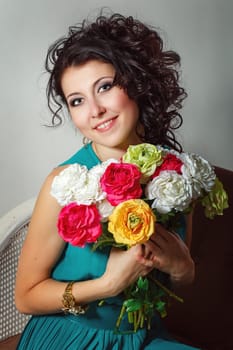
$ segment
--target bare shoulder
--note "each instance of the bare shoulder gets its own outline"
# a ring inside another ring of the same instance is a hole
[[[68,165],[62,165],[64,166],[59,166],[53,169],[48,175],[45,180],[45,184],[48,180],[49,183],[51,181],[52,182],[55,176],[58,176],[62,171],[68,167],[70,166]]]
[[[51,190],[51,186],[54,179],[57,176],[65,169],[70,165],[63,165],[65,166],[60,166],[55,168],[49,173],[45,179],[38,197],[39,200],[42,195],[44,197],[46,194],[49,195]]]

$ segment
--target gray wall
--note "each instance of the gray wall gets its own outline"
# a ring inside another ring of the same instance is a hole
[[[97,13],[100,7],[108,6],[115,12],[136,16],[140,19],[161,28],[164,32],[167,47],[177,50],[182,57],[183,82],[189,95],[183,110],[184,124],[178,135],[186,150],[200,153],[214,164],[233,170],[232,142],[231,137],[233,126],[232,110],[233,72],[232,66],[233,58],[232,38],[233,32],[232,18],[233,8],[233,0],[131,0],[104,1],[76,0],[0,0],[0,116],[1,120],[0,135],[1,168],[0,179],[0,214],[4,213],[21,202],[37,194],[46,175],[52,168],[65,159],[81,146],[81,137],[69,122],[58,129],[48,129],[43,126],[50,116],[46,105],[45,90],[46,77],[43,66],[47,49],[50,43],[66,32],[68,26],[79,21],[88,15]]]

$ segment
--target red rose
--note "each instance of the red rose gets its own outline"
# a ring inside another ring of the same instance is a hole
[[[57,225],[60,236],[67,242],[73,245],[83,247],[86,243],[90,243],[95,242],[102,232],[102,228],[100,222],[100,216],[98,211],[95,205],[79,205],[73,202],[66,206],[61,209],[59,216]]]
[[[156,169],[152,177],[153,178],[159,175],[161,171],[163,171],[167,170],[167,171],[171,170],[175,171],[179,174],[181,174],[181,168],[183,164],[181,160],[175,155],[168,152],[164,159],[162,164],[156,168]]]
[[[136,165],[127,163],[111,163],[106,169],[100,180],[102,190],[107,193],[107,198],[111,205],[115,206],[122,202],[126,200],[140,198],[142,194],[142,189],[140,184],[141,174]]]

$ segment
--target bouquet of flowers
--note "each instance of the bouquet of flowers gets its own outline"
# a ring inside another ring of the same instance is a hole
[[[212,218],[216,215],[223,215],[223,209],[228,207],[227,195],[220,180],[216,176],[213,167],[199,155],[191,153],[182,153],[160,146],[144,143],[133,146],[129,146],[121,161],[111,159],[95,166],[89,170],[84,166],[77,164],[73,164],[64,169],[54,180],[52,184],[51,193],[62,207],[59,216],[57,225],[59,233],[64,240],[75,246],[83,247],[88,243],[93,243],[93,248],[98,249],[107,245],[128,249],[134,245],[144,243],[155,233],[155,221],[160,222],[170,229],[175,230],[179,222],[179,216],[191,211],[195,202],[200,201],[204,208],[206,217]],[[162,317],[166,315],[165,300],[165,295],[178,298],[155,278],[152,271],[146,278],[140,278],[131,286],[125,290],[125,299],[116,325],[118,329],[125,311],[128,315],[129,322],[133,323],[135,331],[146,323],[149,329],[151,319],[157,310]]]

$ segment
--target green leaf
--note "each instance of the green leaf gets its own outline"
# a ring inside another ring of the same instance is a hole
[[[137,299],[129,299],[125,301],[124,301],[123,305],[126,307],[126,311],[129,312],[133,312],[138,310],[142,307],[143,303],[141,300]]]
[[[156,310],[160,313],[161,317],[165,317],[167,314],[165,306],[166,306],[166,303],[160,300],[156,303]]]
[[[137,284],[138,288],[144,291],[148,291],[149,283],[147,278],[144,278],[140,276],[138,279]]]

